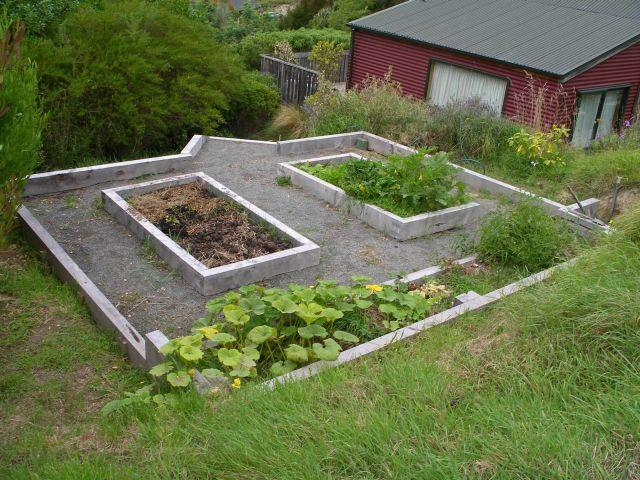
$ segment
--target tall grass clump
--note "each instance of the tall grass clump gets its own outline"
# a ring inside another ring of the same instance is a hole
[[[508,150],[507,140],[522,128],[511,121],[495,115],[493,111],[473,101],[453,105],[443,108],[433,106],[424,101],[403,95],[400,84],[391,80],[391,71],[383,78],[370,76],[357,87],[343,94],[335,91],[328,85],[322,85],[318,92],[307,100],[307,105],[310,113],[306,121],[306,132],[310,135],[325,135],[357,130],[363,130],[386,137],[405,144],[417,146],[433,146],[452,153],[459,159],[469,157],[488,163],[497,156]]]
[[[531,271],[538,271],[549,267],[555,263],[564,259],[575,245],[576,241],[565,222],[561,219],[549,216],[542,206],[534,204],[531,200],[524,200],[515,205],[501,208],[487,215],[482,221],[477,248],[479,255],[485,260],[524,269]]]
[[[318,91],[306,101],[311,113],[307,119],[306,133],[310,135],[325,135],[351,131],[364,130],[391,138],[406,144],[419,144],[427,125],[430,109],[426,103],[403,96],[400,84],[390,80],[390,75],[383,79],[376,77],[369,77],[357,88],[351,89],[344,93],[334,91],[329,84],[322,83]]]
[[[518,132],[522,127],[510,120],[496,115],[492,109],[472,99],[471,101],[453,104],[443,108],[432,107],[422,140],[424,144],[436,146],[443,150],[455,152],[460,159],[470,158],[487,163],[495,161],[497,157],[509,154],[508,139]]]
[[[20,196],[28,176],[40,162],[41,135],[43,124],[42,113],[37,100],[37,86],[36,65],[30,61],[20,58],[20,42],[24,34],[24,25],[20,22],[8,20],[6,12],[0,16],[0,32],[2,33],[0,63],[0,249],[6,245],[7,236],[13,226],[16,210],[20,203]]]

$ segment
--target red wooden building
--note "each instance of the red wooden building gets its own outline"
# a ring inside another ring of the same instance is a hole
[[[540,118],[543,124],[562,123],[572,127],[574,145],[583,145],[620,127],[623,121],[631,119],[638,112],[640,77],[640,0],[411,0],[394,7],[351,22],[352,37],[349,87],[357,86],[369,75],[382,77],[391,69],[391,78],[400,83],[404,93],[440,105],[476,98],[506,116],[521,119]]]

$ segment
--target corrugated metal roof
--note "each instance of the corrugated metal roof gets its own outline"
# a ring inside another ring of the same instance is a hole
[[[496,60],[561,77],[565,77],[593,63],[635,40],[640,40],[640,0],[411,0],[404,3],[349,23],[350,27],[378,32]]]

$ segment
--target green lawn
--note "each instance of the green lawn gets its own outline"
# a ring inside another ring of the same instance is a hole
[[[101,404],[136,386],[143,378],[126,365],[111,338],[97,332],[69,289],[59,286],[35,259],[13,260],[8,269],[3,266],[0,291],[7,314],[2,343],[2,442],[0,452],[0,478],[222,478],[227,479],[412,478],[639,478],[640,434],[640,215],[637,211],[634,228],[627,235],[615,234],[582,256],[578,263],[542,284],[510,297],[489,309],[468,315],[452,324],[436,328],[349,365],[326,372],[310,380],[287,385],[271,392],[247,386],[224,401],[184,395],[176,409],[128,412],[104,420],[97,414]],[[44,363],[46,375],[33,369]]]

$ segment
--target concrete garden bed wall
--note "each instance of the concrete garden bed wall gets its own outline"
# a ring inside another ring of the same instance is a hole
[[[343,208],[372,227],[398,240],[403,241],[459,227],[472,222],[480,216],[480,205],[474,202],[408,217],[402,217],[374,205],[358,201],[352,198],[342,189],[301,170],[297,166],[303,164],[336,164],[343,163],[351,159],[368,160],[362,156],[352,153],[347,153],[306,160],[300,160],[278,164],[279,175],[290,178],[292,184],[338,208]]]
[[[120,223],[124,225],[143,241],[149,239],[158,255],[181,274],[185,281],[203,295],[211,295],[269,278],[279,274],[294,271],[318,264],[320,260],[320,249],[317,245],[205,174],[199,172],[169,178],[103,190],[102,195],[105,209]],[[173,186],[183,185],[196,181],[216,196],[222,197],[242,207],[253,221],[267,225],[276,231],[277,235],[290,241],[294,247],[266,255],[213,268],[208,268],[181,247],[137,211],[127,202],[125,198]]]

